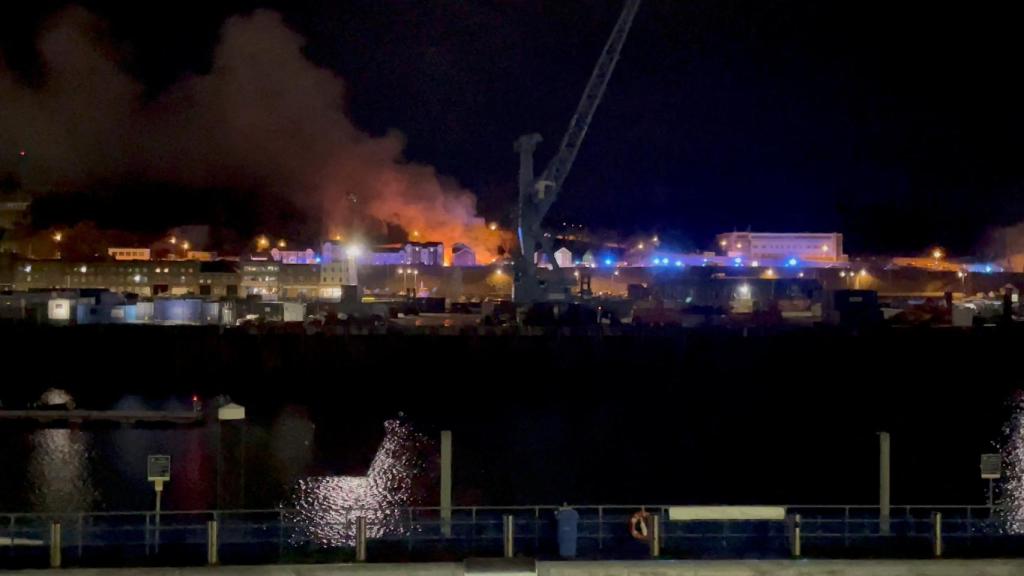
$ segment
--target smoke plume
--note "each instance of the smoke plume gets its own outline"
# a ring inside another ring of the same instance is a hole
[[[37,45],[43,68],[42,81],[29,87],[0,63],[0,151],[5,161],[25,151],[32,181],[50,188],[74,188],[98,182],[135,181],[159,182],[206,189],[240,189],[275,194],[297,205],[324,234],[351,234],[353,227],[371,227],[373,222],[398,225],[419,239],[469,243],[485,259],[503,239],[476,214],[476,197],[451,180],[439,176],[432,167],[406,161],[403,157],[404,138],[396,131],[377,138],[358,129],[343,110],[344,81],[333,73],[310,62],[303,54],[304,39],[286,27],[278,13],[261,10],[225,21],[209,73],[185,77],[159,95],[146,95],[144,86],[123,70],[115,50],[111,49],[101,21],[81,8],[71,8],[57,15],[42,32]]]

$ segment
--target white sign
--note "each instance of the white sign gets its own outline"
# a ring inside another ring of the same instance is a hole
[[[675,506],[669,508],[669,521],[728,521],[737,520],[750,521],[754,520],[779,521],[786,519],[786,507],[774,506]]]
[[[169,455],[148,455],[147,472],[148,480],[152,482],[161,482],[170,480],[171,464]]]
[[[980,462],[981,475],[982,479],[999,479],[1001,476],[1001,471],[1002,459],[1001,454],[996,453],[992,454],[982,454]]]

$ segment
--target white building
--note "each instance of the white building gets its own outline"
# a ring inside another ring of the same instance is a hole
[[[107,250],[109,256],[112,256],[115,260],[122,261],[143,260],[147,261],[151,259],[151,250],[148,248],[134,248],[114,247]]]
[[[573,258],[573,254],[568,248],[563,246],[554,252],[554,257],[558,266],[562,268],[570,268],[574,266]]]
[[[719,254],[734,258],[741,258],[746,261],[762,260],[766,261],[795,259],[799,261],[826,262],[845,262],[849,259],[843,251],[843,237],[841,233],[772,233],[750,232],[731,232],[717,235],[716,241]]]
[[[326,264],[343,261],[347,259],[346,248],[340,241],[327,241],[323,243],[321,253],[321,263]]]
[[[453,245],[452,252],[452,266],[476,266],[477,262],[476,261],[475,252],[468,246],[462,243],[457,243]]]
[[[312,249],[300,250],[280,250],[274,247],[270,252],[272,260],[285,264],[312,264],[316,263],[316,257]]]
[[[375,247],[370,255],[370,263],[374,265],[409,265],[440,266],[444,265],[444,244],[440,242],[409,242],[402,244],[388,244]]]
[[[407,255],[407,260],[406,264],[432,266],[440,266],[444,265],[444,244],[440,242],[412,242],[405,244],[404,249]]]
[[[409,255],[406,249],[406,245],[398,244],[379,245],[374,248],[370,256],[370,263],[376,266],[397,265],[404,265],[411,264]]]
[[[336,300],[341,298],[344,293],[344,287],[358,286],[358,267],[355,258],[347,258],[339,261],[333,261],[327,264],[320,264],[320,285],[319,294],[322,299]]]

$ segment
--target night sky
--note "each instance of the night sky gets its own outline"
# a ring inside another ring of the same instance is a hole
[[[660,233],[706,248],[715,232],[749,228],[766,231],[842,231],[850,253],[913,252],[938,244],[963,253],[976,247],[990,228],[1024,220],[1024,93],[1019,65],[1021,6],[1009,3],[958,4],[924,3],[646,0],[640,10],[623,55],[553,216],[600,229]],[[536,130],[547,138],[537,153],[542,167],[554,151],[621,5],[619,1],[539,0],[362,0],[345,2],[79,3],[105,21],[126,69],[155,96],[186,74],[207,72],[225,18],[261,7],[281,12],[287,25],[306,39],[305,56],[345,79],[346,108],[356,127],[376,136],[396,128],[406,136],[405,158],[433,166],[478,196],[481,215],[510,222],[517,162],[511,144],[518,135]],[[8,66],[30,84],[43,76],[34,47],[40,28],[64,3],[18,2],[0,6],[0,49]],[[259,219],[259,210],[242,211]]]

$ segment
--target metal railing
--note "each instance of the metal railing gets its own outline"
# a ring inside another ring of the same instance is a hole
[[[556,506],[517,506],[513,507],[453,507],[449,533],[439,507],[320,512],[282,510],[166,511],[59,514],[0,514],[0,568],[41,567],[54,563],[73,566],[178,565],[330,562],[359,560],[380,561],[457,560],[465,558],[507,555],[558,558]],[[1019,555],[1024,549],[1024,537],[1005,532],[998,509],[985,506],[892,506],[887,534],[880,523],[878,506],[788,506],[786,521],[670,521],[666,505],[574,506],[578,514],[577,557],[598,559],[677,558],[785,558],[793,556],[829,558],[885,557],[990,557]],[[654,541],[637,541],[629,531],[629,518],[640,509],[657,518]]]

